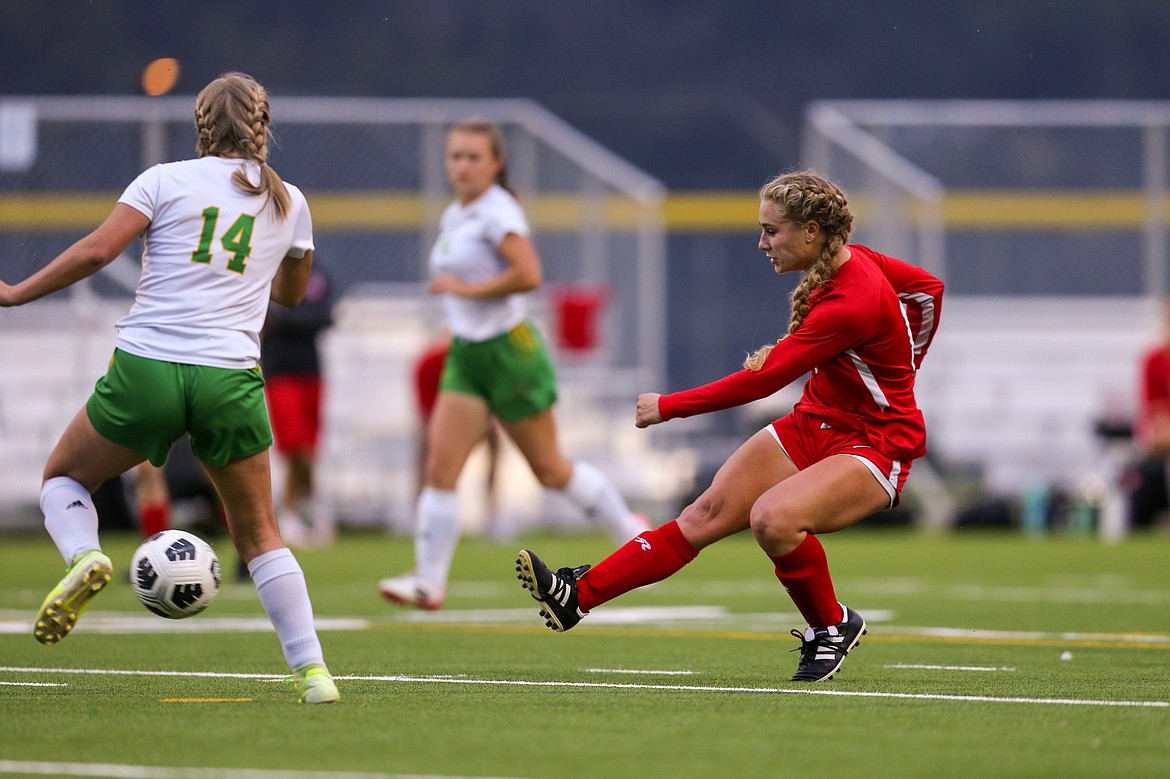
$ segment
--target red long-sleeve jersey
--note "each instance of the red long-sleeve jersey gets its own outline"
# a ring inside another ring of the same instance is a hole
[[[856,244],[850,244],[851,259],[843,264],[831,280],[813,292],[810,309],[800,328],[777,343],[759,370],[744,369],[701,387],[660,396],[658,408],[664,420],[701,414],[741,405],[771,395],[806,374],[810,374],[796,409],[816,416],[837,427],[865,432],[876,449],[892,459],[909,460],[925,454],[925,425],[914,396],[914,378],[937,329],[944,287],[942,281],[920,268]]]

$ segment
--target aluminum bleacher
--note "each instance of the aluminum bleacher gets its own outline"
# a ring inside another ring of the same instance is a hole
[[[408,530],[413,523],[418,425],[412,378],[414,361],[435,334],[423,298],[411,287],[388,293],[348,296],[338,305],[336,326],[323,337],[322,348],[326,374],[325,421],[318,475],[326,509],[343,525]],[[0,335],[0,526],[36,523],[41,469],[59,435],[105,370],[115,341],[114,323],[126,310],[127,302],[93,299],[83,305],[61,298],[6,312],[6,325]],[[609,475],[631,502],[664,518],[691,489],[697,461],[686,448],[665,447],[632,425],[635,386],[609,367],[567,363],[561,370],[557,416],[562,445],[569,456],[590,460]],[[511,534],[538,526],[587,527],[572,507],[541,489],[516,449],[504,445],[497,482],[508,526],[490,530]],[[489,529],[476,479],[483,479],[481,458],[476,458],[460,483],[461,519],[470,530]],[[274,455],[274,477],[279,479],[283,464]]]
[[[963,463],[978,465],[986,491],[1014,497],[1038,484],[1075,492],[1091,488],[1112,489],[1119,458],[1126,452],[1100,439],[1096,431],[1100,419],[1131,420],[1136,407],[1141,354],[1162,336],[1160,306],[1143,298],[955,298],[946,301],[941,329],[918,379],[918,397],[927,416],[931,453],[943,469]]]

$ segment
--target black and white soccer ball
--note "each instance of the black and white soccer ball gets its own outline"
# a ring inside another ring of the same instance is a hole
[[[220,564],[211,546],[194,534],[185,531],[172,529],[156,533],[139,546],[131,560],[131,580],[135,593],[147,609],[160,616],[172,619],[187,618],[202,611],[217,597],[221,582]]]

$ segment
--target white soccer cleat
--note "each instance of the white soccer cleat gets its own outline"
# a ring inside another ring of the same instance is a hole
[[[445,599],[445,588],[414,573],[410,573],[397,577],[382,579],[379,584],[379,591],[385,599],[398,604],[426,610],[436,610],[442,607]]]

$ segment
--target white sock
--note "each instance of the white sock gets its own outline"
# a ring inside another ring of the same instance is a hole
[[[614,485],[599,469],[583,461],[574,461],[572,476],[562,493],[589,516],[600,520],[618,544],[623,544],[636,536],[645,529],[635,517]]]
[[[451,564],[460,535],[458,516],[457,492],[426,487],[421,491],[417,504],[415,538],[416,573],[425,578],[443,587],[447,584]]]
[[[287,664],[294,670],[308,663],[323,663],[323,652],[314,626],[312,607],[302,569],[289,548],[280,548],[260,555],[247,564],[262,604],[276,630]]]
[[[79,482],[68,477],[53,477],[43,484],[40,497],[40,506],[45,518],[44,525],[67,564],[79,553],[92,550],[101,550],[98,535],[99,520],[91,495]]]

